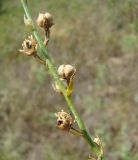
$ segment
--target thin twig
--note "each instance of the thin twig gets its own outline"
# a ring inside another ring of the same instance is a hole
[[[40,63],[44,65],[46,65],[46,62],[42,59],[38,56],[40,55],[35,54],[34,57],[35,59],[36,57],[36,60]]]

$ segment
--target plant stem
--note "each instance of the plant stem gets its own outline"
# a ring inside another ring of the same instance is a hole
[[[67,103],[69,108],[74,116],[77,123],[80,129],[84,136],[84,137],[91,147],[91,149],[97,156],[100,155],[100,147],[94,142],[93,141],[85,126],[83,121],[80,116],[73,103],[71,97],[68,97],[66,94],[66,90],[64,85],[60,80],[58,75],[57,70],[54,63],[53,62],[47,51],[45,46],[44,46],[43,42],[38,33],[31,17],[29,11],[26,1],[27,0],[21,0],[22,5],[24,9],[25,14],[28,20],[32,23],[32,27],[33,33],[39,45],[40,49],[40,50],[44,56],[46,60],[46,63],[49,69],[49,71],[51,75],[59,86],[60,89],[63,94],[64,97]]]

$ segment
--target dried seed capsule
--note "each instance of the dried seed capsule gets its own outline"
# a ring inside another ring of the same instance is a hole
[[[74,120],[70,114],[62,110],[61,111],[61,112],[56,113],[57,120],[57,124],[58,128],[63,129],[61,130],[69,131],[70,130],[72,126],[75,121]]]
[[[51,14],[47,12],[48,13],[42,14],[44,13],[39,13],[37,20],[37,25],[40,27],[46,29],[44,30],[48,30],[51,26],[52,28],[52,26],[54,23],[53,24],[53,19]]]
[[[73,66],[68,64],[69,65],[63,65],[65,64],[61,65],[60,65],[58,69],[58,73],[60,77],[64,79],[69,80],[72,78],[73,78],[74,74],[75,76],[76,70]]]
[[[33,37],[32,35],[28,37],[28,38],[23,41],[22,46],[24,48],[19,50],[20,52],[26,54],[24,55],[30,56],[35,55],[38,47],[38,45],[36,41]]]

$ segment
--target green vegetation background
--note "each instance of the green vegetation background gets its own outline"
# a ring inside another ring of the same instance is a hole
[[[42,0],[29,0],[33,16],[35,20],[39,12],[49,11],[54,16],[55,25],[52,30],[51,36],[51,40],[48,47],[50,53],[54,58],[57,66],[63,63],[70,63],[76,66],[77,72],[75,83],[74,101],[78,109],[92,134],[98,134],[104,142],[105,146],[105,153],[108,160],[138,160],[138,63],[138,0]],[[62,108],[66,110],[66,105],[62,97],[55,93],[51,87],[53,82],[46,72],[45,68],[32,59],[19,54],[18,51],[24,38],[28,35],[28,31],[25,29],[23,21],[23,11],[19,0],[0,0],[0,160],[81,160],[86,159],[90,152],[85,142],[81,139],[60,131],[56,127],[54,113]],[[41,29],[39,33],[43,34]]]

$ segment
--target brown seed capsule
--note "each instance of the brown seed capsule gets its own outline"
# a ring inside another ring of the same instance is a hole
[[[24,41],[22,44],[23,49],[18,50],[21,51],[19,52],[26,54],[24,55],[30,56],[35,55],[38,47],[38,45],[36,41],[33,37],[32,35],[30,36],[26,39]]]
[[[74,120],[70,114],[62,110],[60,110],[62,111],[55,114],[57,118],[57,124],[58,128],[63,129],[61,130],[69,131],[71,128],[74,122]]]
[[[45,29],[46,30],[47,30],[51,27],[53,27],[51,26],[55,23],[53,23],[53,19],[50,13],[46,12],[48,13],[42,14],[44,13],[39,13],[37,20],[37,25],[40,27]]]
[[[67,64],[69,65],[63,65],[65,64],[61,65],[60,65],[58,69],[58,73],[60,77],[64,79],[69,80],[74,77],[75,73],[76,73],[76,69],[71,65]]]

